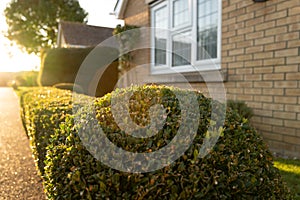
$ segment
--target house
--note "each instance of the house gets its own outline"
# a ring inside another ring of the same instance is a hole
[[[77,22],[61,21],[59,23],[58,32],[57,45],[58,47],[73,48],[79,48],[94,47],[96,46],[106,39],[112,36],[113,29],[111,28],[94,26],[81,23]]]
[[[269,145],[271,150],[281,156],[300,157],[300,0],[261,0],[257,2],[253,0],[126,0],[118,0],[115,9],[115,14],[118,19],[123,19],[127,25],[133,25],[141,27],[152,27],[156,30],[160,28],[171,30],[165,34],[160,31],[152,31],[149,38],[156,50],[145,50],[135,53],[132,62],[137,66],[146,66],[138,76],[143,80],[143,76],[160,75],[165,78],[165,83],[181,84],[177,79],[167,77],[172,76],[172,69],[180,69],[183,74],[188,74],[188,80],[201,91],[204,87],[203,81],[197,79],[197,74],[193,74],[193,66],[204,73],[219,71],[223,76],[222,82],[225,86],[228,99],[245,101],[254,111],[255,115],[252,120],[252,124],[262,135]],[[168,53],[168,51],[174,52],[187,59],[178,58],[175,54]],[[197,45],[191,44],[187,38],[192,38]]]

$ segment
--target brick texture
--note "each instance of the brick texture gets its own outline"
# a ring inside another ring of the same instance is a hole
[[[246,11],[238,15],[236,9],[242,5],[242,0],[237,2],[227,1],[223,6],[223,15],[228,16],[227,21],[245,23],[244,27],[237,31],[230,29],[228,24],[222,24],[223,33],[227,37],[222,36],[223,46],[227,46],[221,51],[226,51],[225,55],[232,56],[231,60],[222,59],[222,66],[226,66],[231,72],[228,76],[229,81],[225,83],[227,90],[228,96],[232,97],[237,100],[245,100],[248,105],[254,109],[255,115],[252,121],[253,126],[261,133],[270,146],[271,150],[280,155],[300,158],[300,134],[295,134],[300,132],[299,108],[300,84],[300,51],[299,32],[300,28],[299,24],[300,20],[300,1],[296,0],[284,0],[268,1],[265,3],[250,3],[244,6]],[[231,39],[237,37],[244,38],[244,41],[235,41]],[[246,45],[237,48],[241,43]],[[239,67],[235,66],[238,59]],[[246,99],[244,95],[248,95]]]

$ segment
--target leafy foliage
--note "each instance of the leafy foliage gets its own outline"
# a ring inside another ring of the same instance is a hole
[[[248,107],[246,103],[244,101],[240,101],[228,100],[227,102],[227,106],[228,106],[233,110],[234,110],[238,113],[239,113],[241,117],[243,117],[247,119],[251,119],[253,115],[253,111],[252,108]]]
[[[59,84],[61,86],[61,84],[74,84],[78,72],[83,62],[87,57],[90,53],[97,56],[88,59],[89,63],[93,63],[89,65],[89,72],[95,72],[93,79],[98,78],[100,72],[105,66],[99,66],[97,61],[98,57],[104,56],[109,57],[118,57],[118,50],[108,47],[93,48],[56,48],[50,49],[43,51],[42,58],[41,67],[38,80],[39,84],[43,86],[51,86]],[[99,81],[94,83],[98,85],[94,96],[102,96],[107,93],[112,91],[116,84],[118,80],[118,75],[117,62],[108,63],[109,65],[104,71],[102,76]],[[87,85],[91,82],[87,82],[82,83],[77,81],[76,85],[84,87],[82,89],[85,93],[89,93],[88,88],[82,86]],[[87,80],[90,80],[89,74],[87,73]]]
[[[236,111],[228,109],[223,132],[217,143],[207,156],[203,158],[198,158],[198,150],[206,136],[211,114],[211,105],[215,104],[217,111],[222,111],[224,106],[205,97],[199,93],[195,93],[199,104],[200,116],[197,134],[190,148],[178,159],[172,164],[154,172],[144,173],[125,173],[110,168],[98,161],[91,155],[82,142],[86,138],[80,138],[78,132],[82,127],[74,122],[74,114],[70,113],[71,107],[71,100],[70,93],[55,89],[44,89],[25,94],[24,105],[27,118],[27,130],[32,129],[30,133],[31,141],[38,141],[44,143],[37,148],[38,142],[32,142],[33,148],[45,153],[39,158],[45,162],[44,184],[48,199],[288,199],[292,198],[288,190],[283,183],[277,169],[273,166],[272,155],[258,133],[251,127],[246,119],[241,117]],[[146,152],[156,151],[166,145],[176,135],[178,128],[178,121],[181,117],[181,111],[174,94],[178,89],[161,86],[142,86],[118,90],[101,98],[94,99],[95,105],[92,109],[96,111],[98,121],[108,138],[115,144],[129,151]],[[155,137],[143,139],[135,139],[123,132],[115,122],[111,109],[111,99],[113,95],[120,97],[127,94],[132,94],[129,103],[130,118],[136,123],[144,126],[149,123],[151,113],[147,112],[153,103],[158,103],[167,109],[166,123]],[[86,96],[81,95],[79,105],[84,105]],[[193,91],[178,90],[188,97]],[[88,109],[82,110],[83,118],[92,111]]]
[[[33,92],[30,90],[26,90],[20,94],[21,96],[20,103],[22,107],[22,119],[26,129],[28,137],[30,138],[30,142],[33,152],[34,157],[37,163],[39,170],[43,176],[44,172],[44,162],[46,154],[46,148],[49,144],[50,140],[50,136],[52,135],[54,130],[58,127],[60,123],[64,121],[66,115],[71,114],[71,92],[52,88],[32,88]]]
[[[8,26],[7,36],[10,40],[15,42],[29,53],[33,53],[38,54],[42,48],[47,48],[55,46],[58,30],[58,23],[60,20],[71,21],[85,22],[87,14],[80,6],[79,2],[75,0],[12,0],[8,6],[5,10],[5,15]]]

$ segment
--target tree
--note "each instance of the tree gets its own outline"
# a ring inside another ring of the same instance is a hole
[[[6,34],[7,38],[14,42],[23,49],[30,53],[39,54],[41,49],[44,48],[54,47],[56,43],[58,30],[58,24],[60,20],[69,21],[74,21],[86,23],[87,14],[79,4],[78,0],[12,0],[6,8],[4,12],[8,26],[8,29]]]

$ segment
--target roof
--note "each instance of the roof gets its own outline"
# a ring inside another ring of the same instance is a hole
[[[96,46],[103,41],[108,38],[112,36],[113,29],[111,28],[95,26],[87,25],[82,23],[76,22],[71,22],[61,21],[60,24],[60,30],[65,42],[67,45],[86,46]]]

